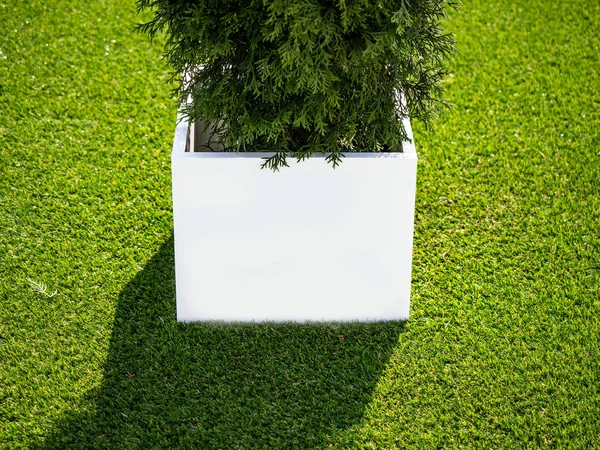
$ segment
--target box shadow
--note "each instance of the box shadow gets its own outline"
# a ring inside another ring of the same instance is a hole
[[[102,385],[85,398],[84,406],[86,411],[68,414],[59,421],[41,444],[41,448],[292,448],[313,448],[323,446],[329,437],[358,423],[370,401],[379,378],[404,327],[404,322],[299,324],[231,324],[209,323],[182,324],[175,321],[175,297],[173,239],[171,235],[143,270],[120,292]]]

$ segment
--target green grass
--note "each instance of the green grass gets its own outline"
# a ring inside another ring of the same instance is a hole
[[[168,71],[160,59],[161,41],[149,46],[145,37],[130,32],[137,18],[133,0],[4,1],[0,6],[0,353],[0,448],[406,448],[448,447],[503,448],[600,448],[600,4],[596,1],[464,1],[461,12],[452,14],[445,25],[457,35],[459,53],[450,65],[447,95],[455,107],[438,122],[435,133],[416,126],[416,143],[420,155],[414,252],[411,319],[406,323],[295,325],[182,325],[175,322],[169,156],[177,105],[169,98]]]

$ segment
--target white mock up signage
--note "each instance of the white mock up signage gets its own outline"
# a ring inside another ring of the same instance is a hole
[[[177,319],[184,322],[212,320],[227,321],[367,321],[408,319],[409,314],[417,156],[413,143],[404,143],[402,153],[347,153],[340,165],[334,169],[319,155],[298,163],[294,158],[288,158],[289,168],[284,167],[278,172],[260,168],[266,153],[202,152],[185,152],[189,124],[181,120],[176,130],[172,159]],[[412,140],[410,122],[406,118],[404,125]]]

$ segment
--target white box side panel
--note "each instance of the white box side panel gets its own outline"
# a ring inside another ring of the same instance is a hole
[[[319,157],[299,163],[290,160],[290,167],[275,173],[260,169],[261,158],[226,154],[195,157],[202,154],[183,154],[174,149],[172,161],[178,320],[272,321],[371,320],[407,319],[409,314],[417,157],[395,157],[391,154],[363,154],[359,157],[347,157],[335,171]]]

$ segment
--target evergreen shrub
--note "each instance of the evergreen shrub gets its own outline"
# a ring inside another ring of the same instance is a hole
[[[340,162],[344,152],[401,151],[401,142],[407,138],[401,119],[407,115],[429,124],[446,104],[441,98],[444,71],[443,60],[455,49],[452,35],[442,33],[440,22],[448,7],[457,7],[452,0],[137,0],[139,10],[149,9],[155,12],[152,20],[137,27],[151,36],[164,31],[166,38],[166,57],[173,70],[172,77],[180,81],[177,91],[189,120],[214,124],[221,143],[229,150],[276,152],[262,165],[275,170],[286,165],[286,156],[290,155],[302,160],[317,152],[327,154],[326,160],[335,167]],[[185,73],[192,74],[189,83],[184,80]],[[400,91],[406,103],[399,102]]]

